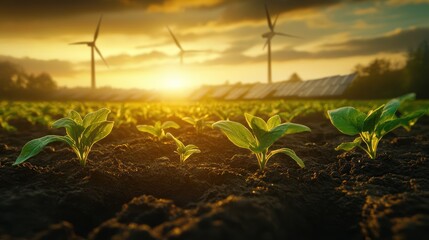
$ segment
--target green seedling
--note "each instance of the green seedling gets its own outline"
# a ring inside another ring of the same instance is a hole
[[[176,144],[177,148],[175,152],[179,155],[180,159],[180,163],[184,163],[192,154],[201,152],[197,146],[190,144],[185,146],[184,144],[170,133],[167,133],[166,136],[174,140]]]
[[[292,109],[289,111],[281,112],[277,114],[282,118],[285,122],[290,122],[296,117],[304,113],[309,113],[310,111],[307,106],[303,106],[299,107]]]
[[[154,125],[138,125],[137,128],[139,131],[148,133],[155,137],[159,140],[161,140],[166,137],[165,129],[167,129],[172,128],[177,129],[181,127],[176,123],[173,121],[168,121],[161,123],[160,121],[156,121]]]
[[[213,124],[213,128],[218,128],[224,133],[233,144],[241,148],[249,149],[254,154],[255,154],[258,161],[260,170],[263,171],[269,159],[275,155],[281,153],[285,154],[292,158],[302,169],[305,165],[304,162],[300,159],[292,149],[284,148],[277,149],[269,152],[269,148],[279,139],[285,135],[302,132],[308,132],[312,130],[306,126],[289,122],[287,123],[281,123],[281,119],[279,115],[274,115],[266,122],[262,119],[258,117],[245,113],[245,117],[251,131],[240,123],[226,120],[219,121]]]
[[[208,115],[206,115],[202,117],[183,117],[182,120],[193,125],[196,130],[197,134],[201,134],[204,128],[207,127],[211,127],[213,123],[213,121],[207,121]]]
[[[352,136],[358,135],[353,142],[342,143],[335,149],[338,150],[350,151],[357,147],[366,152],[371,159],[376,159],[377,149],[380,140],[388,133],[399,127],[403,127],[408,130],[416,123],[417,119],[425,114],[427,110],[417,110],[400,117],[396,116],[396,112],[403,101],[415,99],[415,94],[411,93],[391,100],[386,104],[380,106],[374,110],[371,110],[366,114],[352,107],[343,107],[333,110],[329,110],[328,113],[331,123],[341,132],[347,135]],[[362,141],[364,144],[362,147]]]
[[[85,166],[89,154],[93,145],[97,142],[109,135],[113,127],[114,122],[106,120],[111,110],[104,108],[88,114],[83,118],[75,111],[71,111],[68,117],[59,119],[52,124],[52,128],[60,128],[65,127],[67,135],[63,136],[55,135],[49,135],[29,141],[23,147],[20,154],[13,165],[17,165],[22,163],[41,152],[46,145],[53,142],[63,142],[68,144],[72,148],[79,160],[82,166]]]

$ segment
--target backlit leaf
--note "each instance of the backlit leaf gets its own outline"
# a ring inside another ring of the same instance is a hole
[[[43,137],[31,140],[24,145],[20,153],[20,154],[13,165],[17,165],[24,162],[30,158],[36,155],[42,151],[45,146],[53,142],[63,142],[68,144],[71,145],[73,144],[69,138],[65,136],[52,135],[48,135]]]
[[[217,128],[221,130],[227,137],[232,143],[239,147],[243,148],[250,149],[251,146],[255,146],[256,145],[256,141],[255,139],[249,130],[243,125],[237,122],[235,122],[227,120],[223,120],[217,122],[213,124],[213,128]]]
[[[353,136],[361,132],[363,127],[363,123],[366,117],[365,114],[352,107],[343,107],[333,110],[328,110],[328,114],[332,124],[341,132],[345,134]]]

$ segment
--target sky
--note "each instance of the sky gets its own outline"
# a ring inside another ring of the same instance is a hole
[[[403,65],[408,50],[414,48],[425,39],[429,40],[429,0],[223,0],[61,0],[1,0],[0,5],[0,61],[10,61],[20,65],[28,72],[35,73],[48,72],[61,87],[90,87],[90,47],[83,45],[69,45],[73,42],[91,41],[101,14],[102,20],[97,45],[107,62],[108,66],[96,55],[97,87],[157,89],[183,89],[208,84],[267,82],[267,49],[263,49],[265,40],[260,36],[269,30],[264,7],[265,1],[273,20],[278,16],[276,31],[299,36],[300,38],[275,37],[272,41],[273,82],[287,80],[295,71],[304,81],[334,75],[351,73],[357,64],[367,64],[375,58],[386,58]],[[170,28],[185,50],[199,50],[204,52],[186,54],[182,65],[180,64],[179,51],[165,26]]]

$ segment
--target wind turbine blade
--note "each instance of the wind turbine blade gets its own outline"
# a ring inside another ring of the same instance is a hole
[[[97,47],[98,46],[94,46],[95,49],[103,61],[108,68],[109,66],[106,61],[102,55],[100,51]]]
[[[274,29],[271,19],[268,9],[267,3],[265,1],[265,8],[266,14],[268,25],[271,31],[274,31]]]
[[[286,37],[297,38],[301,38],[301,37],[289,34],[279,32],[275,32],[276,35],[285,36]]]
[[[275,20],[273,24],[273,29],[275,29],[276,25],[279,15],[280,14],[277,14]]]
[[[183,49],[178,40],[173,33],[169,27],[167,25],[167,28],[169,32],[176,44],[179,49],[183,51]]]
[[[264,50],[268,44],[270,40],[270,38],[267,38],[267,39],[263,47]]]
[[[189,53],[206,53],[210,51],[202,50],[184,50],[184,52]]]
[[[99,32],[100,26],[102,20],[102,16],[101,14],[96,30],[94,36],[94,40],[93,41],[95,42],[97,40]]]
[[[86,44],[84,45],[89,44],[92,42],[75,42],[73,43],[69,43],[69,45],[83,45]]]

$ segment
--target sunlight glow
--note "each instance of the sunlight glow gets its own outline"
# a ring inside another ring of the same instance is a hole
[[[162,90],[169,91],[177,91],[182,90],[188,87],[187,84],[186,74],[182,71],[183,70],[178,68],[174,68],[169,71],[168,71],[164,74],[163,78],[161,81],[160,89]]]

